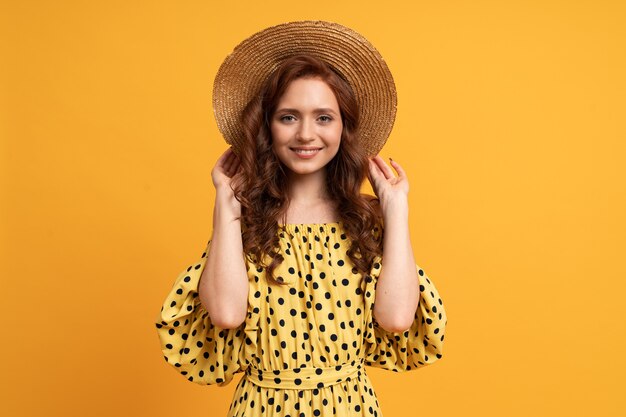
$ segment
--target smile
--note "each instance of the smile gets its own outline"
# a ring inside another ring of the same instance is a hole
[[[321,149],[322,148],[306,149],[294,148],[290,148],[298,157],[302,159],[306,159],[313,158]]]
[[[321,148],[308,149],[292,148],[291,148],[293,151],[299,154],[314,154],[318,152]]]

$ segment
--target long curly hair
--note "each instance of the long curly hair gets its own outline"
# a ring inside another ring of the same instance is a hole
[[[287,180],[286,168],[273,151],[270,122],[280,99],[291,82],[299,78],[318,77],[325,81],[334,93],[337,99],[343,123],[343,128],[338,153],[325,167],[327,192],[351,243],[347,253],[353,264],[353,273],[367,273],[371,268],[375,257],[382,254],[383,234],[375,232],[382,229],[382,219],[378,197],[360,194],[361,186],[367,175],[368,165],[368,156],[359,144],[355,133],[359,124],[359,110],[356,98],[348,82],[325,61],[309,55],[295,55],[283,61],[268,78],[257,95],[247,105],[240,116],[245,135],[245,143],[238,152],[240,166],[232,185],[235,197],[241,204],[241,217],[243,249],[249,260],[265,270],[268,281],[278,284],[285,284],[274,276],[274,269],[285,259],[279,251],[279,219],[284,218],[288,207]],[[266,259],[272,259],[268,266]]]

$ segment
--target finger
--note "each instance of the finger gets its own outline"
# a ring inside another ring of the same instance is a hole
[[[377,178],[379,176],[383,175],[383,174],[376,162],[372,159],[370,159],[369,162],[369,171],[373,178]]]
[[[368,175],[368,179],[373,191],[377,195],[378,182],[378,178],[380,178],[376,176],[382,174],[378,174],[373,171],[377,169],[374,162],[370,160],[369,163],[369,167],[367,177]]]
[[[231,153],[234,153],[232,154],[236,156],[235,157],[239,158],[239,153],[235,150],[233,146],[230,147]]]
[[[391,164],[398,173],[399,177],[407,177],[405,172],[403,168],[395,161],[390,158],[390,162]]]
[[[235,161],[231,168],[231,174],[235,175],[234,174],[238,171],[240,166],[240,162],[239,161]]]
[[[369,180],[372,185],[374,184],[374,177],[375,175],[374,170],[378,168],[375,167],[375,163],[370,159],[368,159],[368,169],[367,173],[368,177]]]
[[[228,150],[226,151],[220,155],[221,156],[217,159],[216,164],[217,166],[221,166],[226,158],[227,158],[228,154]]]
[[[385,177],[377,164],[372,160],[370,163],[370,168],[369,172],[370,172],[369,178],[373,188],[375,192],[380,188],[382,183],[386,181]]]
[[[380,172],[386,179],[390,179],[394,177],[393,173],[389,167],[386,164],[382,158],[378,155],[374,157],[374,161],[376,165],[376,166]]]
[[[216,165],[220,167],[224,167],[225,164],[232,153],[232,148],[228,148],[225,152],[223,152],[221,156],[218,159],[216,163]]]
[[[224,162],[224,170],[227,172],[229,172],[233,164],[234,160],[234,155],[231,151]]]
[[[241,162],[241,160],[238,155],[233,152],[233,157],[236,164],[242,163]]]
[[[377,165],[386,179],[392,179],[396,177],[391,169],[380,156],[377,155],[375,158],[375,161]]]
[[[223,154],[225,158],[227,158],[234,154],[233,148],[231,147],[229,147]]]

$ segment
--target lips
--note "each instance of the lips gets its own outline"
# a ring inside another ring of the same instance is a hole
[[[303,154],[305,155],[310,154],[314,154],[323,148],[290,148],[290,149],[299,154]]]
[[[308,147],[306,148],[290,148],[299,159],[310,159],[315,158],[316,155],[320,152],[322,148],[312,148]]]

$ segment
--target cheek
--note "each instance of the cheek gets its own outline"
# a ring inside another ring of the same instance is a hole
[[[278,142],[279,143],[283,140],[286,135],[286,130],[284,127],[278,126],[275,125],[270,128],[270,132],[274,143]]]
[[[343,127],[344,126],[340,125],[335,129],[334,136],[337,142],[339,142],[341,139],[343,131]]]

